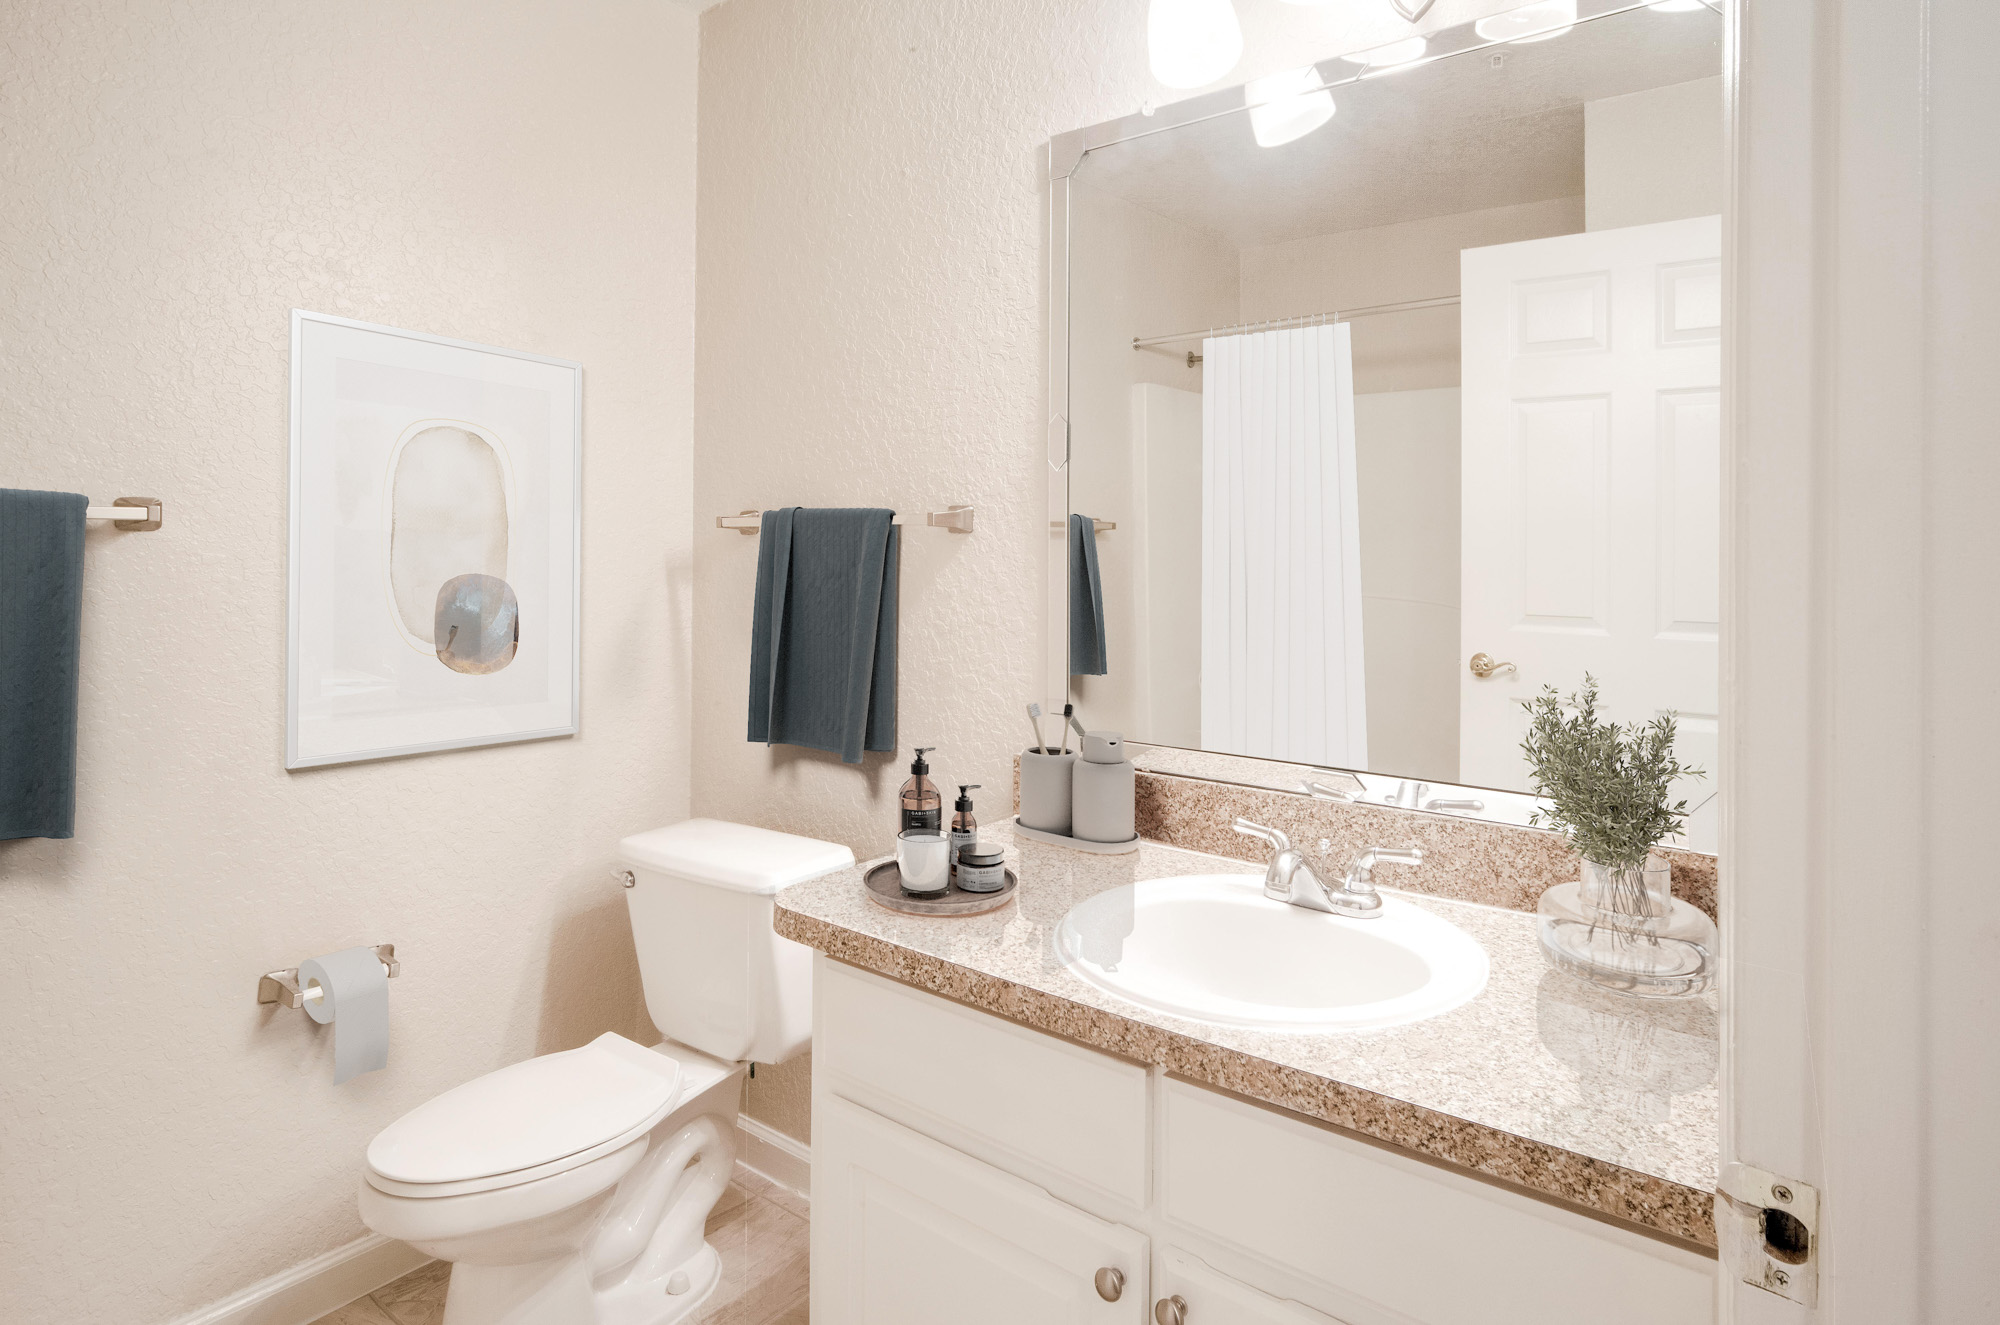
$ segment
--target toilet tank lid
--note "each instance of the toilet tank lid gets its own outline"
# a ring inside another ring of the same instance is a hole
[[[714,819],[696,818],[622,839],[619,848],[620,858],[629,865],[664,872],[736,891],[772,895],[786,886],[854,865],[854,855],[849,848],[815,839]]]

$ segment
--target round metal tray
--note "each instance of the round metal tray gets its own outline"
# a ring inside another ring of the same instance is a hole
[[[1005,869],[1005,885],[996,892],[968,892],[952,884],[943,894],[921,897],[908,896],[903,891],[897,862],[891,857],[869,868],[863,879],[870,898],[888,909],[903,913],[925,916],[973,916],[997,910],[1012,900],[1018,887],[1018,876],[1012,868]]]

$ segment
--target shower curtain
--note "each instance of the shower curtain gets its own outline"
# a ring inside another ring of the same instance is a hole
[[[1203,496],[1201,742],[1204,749],[1352,768],[1367,767],[1358,516],[1350,332],[1342,323],[1212,338],[1203,341]]]

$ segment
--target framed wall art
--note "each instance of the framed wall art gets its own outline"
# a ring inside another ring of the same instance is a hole
[[[576,363],[296,310],[292,313],[289,609],[286,765],[288,769],[576,734],[579,716],[581,366]]]

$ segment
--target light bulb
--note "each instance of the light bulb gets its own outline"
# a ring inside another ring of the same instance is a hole
[[[1195,88],[1211,83],[1228,73],[1236,64],[1244,47],[1241,30],[1230,0],[1151,0],[1148,21],[1148,43],[1151,72],[1158,81],[1173,88]]]
[[[1365,51],[1341,57],[1348,62],[1363,65],[1373,69],[1379,69],[1402,65],[1421,58],[1428,52],[1427,38],[1416,36]]]
[[[1547,40],[1570,32],[1577,18],[1577,0],[1538,0],[1507,12],[1478,20],[1474,26],[1478,35],[1485,40],[1524,43]]]
[[[1246,85],[1245,94],[1255,139],[1259,146],[1269,148],[1296,140],[1325,124],[1335,114],[1335,105],[1315,66],[1307,66],[1253,80]]]

